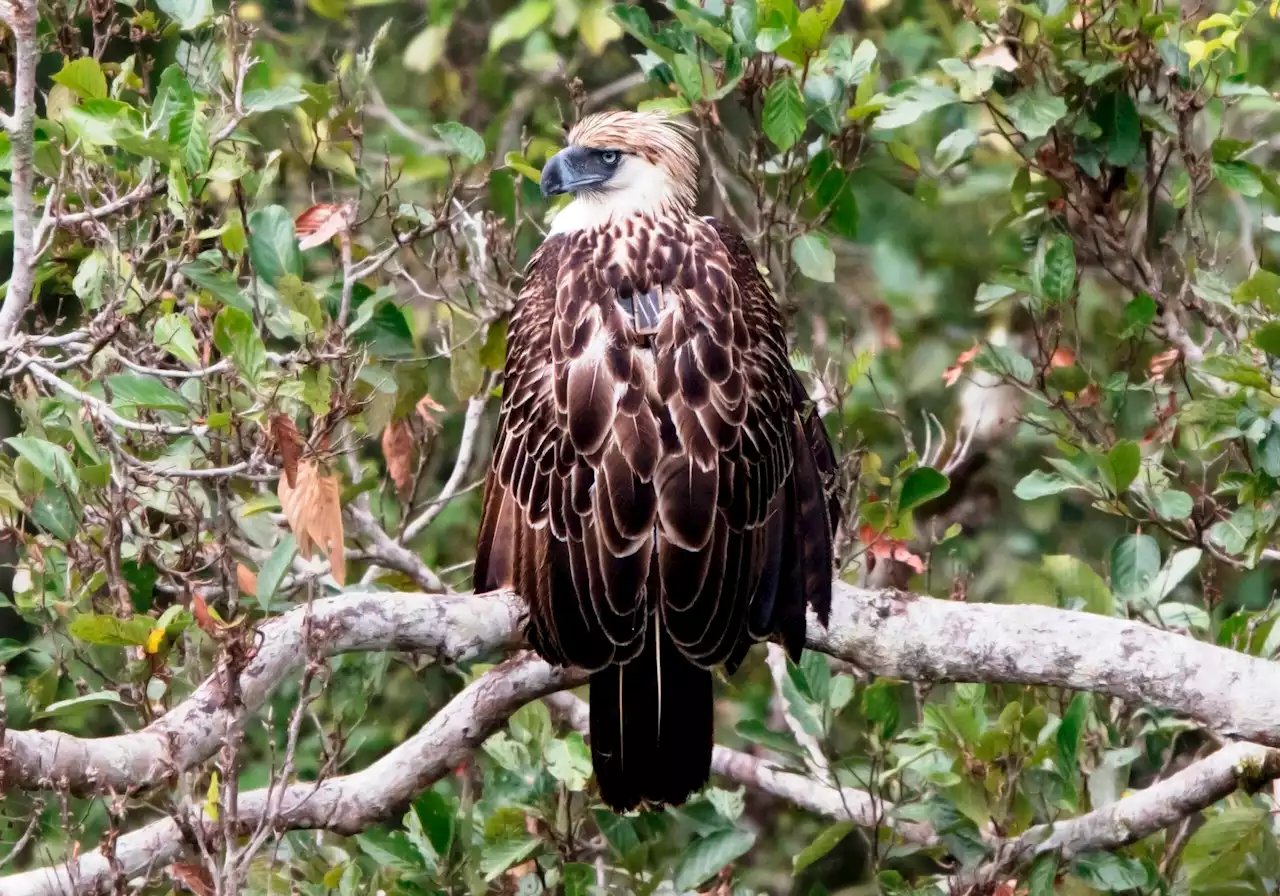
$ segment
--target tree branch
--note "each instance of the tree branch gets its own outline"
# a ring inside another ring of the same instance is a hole
[[[829,630],[811,620],[810,646],[884,675],[917,680],[964,680],[1052,685],[1106,693],[1179,711],[1219,729],[1272,743],[1280,742],[1280,669],[1265,661],[1123,620],[1028,605],[972,605],[839,585]],[[366,650],[429,651],[459,659],[518,646],[521,604],[513,595],[459,596],[352,593],[316,602],[260,625],[257,653],[240,674],[238,688],[227,688],[225,665],[171,713],[140,733],[84,740],[55,732],[9,731],[0,753],[0,785],[24,789],[61,788],[97,793],[137,791],[194,767],[217,751],[230,726],[244,714],[227,705],[227,693],[239,693],[244,710],[255,712],[279,683],[302,662],[304,621],[310,612],[310,645],[326,654]],[[496,683],[491,674],[465,690],[415,737],[363,772],[321,783],[293,786],[284,798],[280,825],[350,832],[385,816],[430,782],[437,766],[421,761],[420,750],[451,758],[480,742],[524,701],[582,681],[578,672],[558,672],[529,656],[504,665],[514,672],[509,683]],[[997,858],[978,874],[996,875],[1045,851],[1062,849],[1064,854],[1130,843],[1222,797],[1242,781],[1258,781],[1280,773],[1278,754],[1253,744],[1239,743],[1134,796],[1080,818],[1037,828],[999,848]],[[714,770],[830,817],[872,823],[878,810],[869,795],[772,768],[753,757],[717,746]],[[184,842],[177,823],[166,819],[120,839],[115,854],[130,873],[177,856]],[[0,893],[55,892],[70,880],[60,868],[0,880]],[[106,858],[92,852],[80,859],[78,892],[92,892],[107,879]],[[260,820],[266,793],[244,794],[236,823],[249,830]],[[929,842],[931,832],[923,828],[904,831],[919,842]],[[581,702],[562,697],[559,705],[580,716]]]
[[[461,691],[417,733],[362,771],[314,783],[295,783],[274,799],[267,788],[241,794],[228,825],[236,836],[251,834],[265,816],[275,830],[320,829],[352,835],[375,823],[403,812],[415,795],[446,774],[504,723],[516,709],[539,696],[584,682],[585,674],[575,670],[556,669],[530,653],[522,653],[493,669]],[[73,861],[73,866],[52,866],[0,879],[0,896],[82,896],[110,892],[116,875],[102,850],[94,850]],[[115,868],[127,878],[176,861],[194,844],[177,820],[167,818],[120,837],[113,846]],[[188,807],[187,827],[200,825],[206,842],[219,842],[224,822],[212,820],[198,807]],[[279,806],[275,813],[269,810],[269,800]]]
[[[1222,734],[1275,746],[1280,744],[1280,665],[1135,622],[1039,606],[954,603],[921,596],[872,591],[837,583],[829,630],[810,617],[809,646],[883,676],[920,681],[971,681],[1055,686],[1107,694],[1183,713]],[[261,624],[256,654],[239,675],[238,690],[225,687],[225,668],[207,679],[193,695],[147,729],[115,737],[83,739],[53,731],[9,731],[0,751],[0,787],[27,789],[66,787],[78,792],[122,792],[154,784],[197,765],[215,753],[234,715],[223,695],[238,692],[246,710],[255,712],[279,683],[305,660],[300,647],[306,607]],[[328,654],[377,650],[421,651],[461,659],[520,646],[521,602],[510,594],[454,596],[379,592],[356,592],[316,601],[312,607],[312,649]]]
[[[13,244],[12,271],[4,301],[0,309],[0,344],[16,332],[33,294],[36,257],[36,207],[34,199],[34,123],[36,108],[36,71],[39,59],[37,40],[37,0],[0,0],[0,17],[14,34],[16,52],[14,86],[14,109],[3,122],[11,143],[11,197]]]
[[[1012,869],[1030,862],[1039,855],[1059,851],[1064,860],[1088,851],[1113,850],[1138,841],[1169,826],[1233,793],[1240,785],[1251,789],[1280,776],[1280,752],[1257,744],[1234,743],[1147,788],[1080,817],[1034,826],[1020,836],[1003,844],[994,859],[969,877],[962,876],[954,892],[970,892],[965,888],[993,884]]]

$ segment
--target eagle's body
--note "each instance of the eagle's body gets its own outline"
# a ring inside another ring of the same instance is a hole
[[[603,800],[620,811],[647,801],[679,803],[708,780],[712,745],[712,666],[735,668],[753,641],[779,635],[795,657],[804,645],[806,602],[824,618],[830,607],[831,535],[837,508],[823,488],[835,462],[822,423],[805,409],[806,393],[790,365],[781,317],[745,241],[725,225],[693,214],[696,155],[683,134],[656,116],[612,113],[586,119],[570,133],[570,146],[544,169],[543,190],[578,192],[530,263],[510,326],[499,432],[487,481],[476,566],[477,589],[513,588],[529,602],[528,640],[548,661],[591,669],[591,746]]]

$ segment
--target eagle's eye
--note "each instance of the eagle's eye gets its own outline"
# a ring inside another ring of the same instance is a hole
[[[616,165],[620,160],[621,154],[615,150],[605,150],[600,153],[600,158],[603,163],[610,166]]]

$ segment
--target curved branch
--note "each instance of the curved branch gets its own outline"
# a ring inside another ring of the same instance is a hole
[[[1036,605],[975,604],[945,601],[892,591],[873,592],[837,584],[829,629],[823,630],[811,617],[809,647],[849,661],[877,675],[916,681],[951,681],[1045,685],[1112,695],[1184,714],[1226,736],[1280,747],[1280,665],[1136,622]]]
[[[822,816],[841,821],[850,821],[866,829],[888,824],[887,816],[895,806],[864,791],[846,787],[838,789],[821,779],[783,770],[758,757],[717,744],[713,748],[712,772],[750,788],[768,793]],[[589,727],[589,708],[586,702],[570,693],[554,693],[545,699],[570,726],[586,734]],[[937,839],[934,830],[928,824],[902,821],[890,825],[906,841],[923,846],[936,845]]]
[[[160,783],[196,766],[216,753],[239,714],[229,702],[233,694],[250,713],[260,708],[274,689],[307,659],[303,654],[304,626],[309,625],[312,650],[325,655],[372,650],[422,651],[460,660],[498,649],[519,647],[519,604],[515,598],[501,595],[464,597],[368,592],[315,601],[310,613],[303,606],[259,626],[255,656],[244,666],[232,688],[225,665],[207,679],[192,695],[158,721],[136,733],[100,738],[79,738],[54,731],[9,731],[0,748],[0,792],[9,787],[24,789],[66,789],[82,793],[129,792]]]
[[[809,646],[883,676],[922,681],[970,681],[1047,685],[1109,694],[1183,713],[1225,735],[1280,746],[1280,665],[1135,622],[1038,606],[957,603],[895,592],[876,592],[837,583],[830,629],[811,618]],[[225,669],[208,679],[193,695],[157,722],[137,733],[86,740],[52,731],[9,731],[0,749],[0,788],[67,788],[79,792],[126,792],[160,782],[197,765],[215,753],[235,714],[225,703],[233,693],[250,712],[258,710],[272,690],[306,659],[301,654],[305,607],[260,625],[256,655],[239,674],[237,687],[227,687]],[[376,650],[424,651],[459,659],[520,646],[520,601],[512,595],[456,596],[358,591],[314,602],[310,643],[323,654]]]
[[[506,661],[466,687],[413,736],[360,772],[318,782],[294,784],[287,789],[268,822],[275,830],[322,829],[350,835],[405,810],[411,800],[426,787],[446,774],[529,700],[585,681],[585,674],[575,670],[556,669],[528,652]],[[194,842],[180,822],[168,817],[119,838],[114,845],[115,869],[101,850],[90,851],[68,866],[52,866],[0,879],[0,896],[72,896],[110,892],[117,870],[127,878],[170,863],[185,855]],[[272,794],[267,788],[240,794],[229,828],[237,835],[251,834],[269,811]],[[204,837],[216,843],[224,830],[224,821],[214,821],[197,808],[190,806],[185,826],[202,825]]]
[[[964,887],[994,884],[1011,869],[1028,863],[1041,854],[1057,852],[1065,859],[1090,851],[1113,850],[1138,841],[1204,809],[1243,786],[1252,789],[1280,776],[1280,751],[1255,744],[1231,744],[1159,782],[1111,804],[1079,817],[1032,827],[1022,835],[1002,845],[995,859],[981,867],[970,879],[963,879],[956,892],[970,892]]]

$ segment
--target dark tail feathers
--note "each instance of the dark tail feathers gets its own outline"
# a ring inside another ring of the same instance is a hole
[[[602,800],[617,812],[629,811],[642,802],[680,804],[709,779],[713,740],[713,707],[712,674],[688,661],[652,616],[643,651],[626,665],[610,665],[592,674],[590,681],[590,734],[593,764]]]

